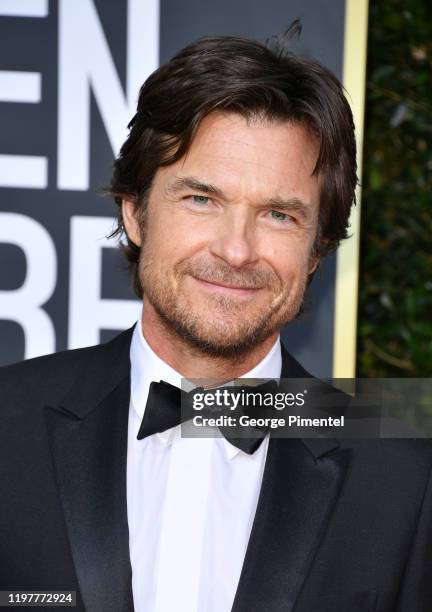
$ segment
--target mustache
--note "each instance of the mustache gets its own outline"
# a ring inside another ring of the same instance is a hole
[[[245,269],[241,270],[235,269],[226,264],[220,263],[213,263],[197,261],[195,262],[189,261],[183,263],[181,267],[181,273],[190,275],[200,280],[216,283],[220,282],[238,288],[259,289],[277,284],[279,279],[273,272],[254,269]]]

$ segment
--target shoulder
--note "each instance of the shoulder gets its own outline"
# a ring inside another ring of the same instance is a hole
[[[27,360],[0,368],[0,395],[3,405],[8,398],[18,401],[22,395],[26,397],[43,396],[56,389],[64,389],[68,382],[74,379],[82,365],[98,355],[101,345],[66,351]]]
[[[368,482],[373,474],[385,489],[392,482],[403,492],[404,486],[422,485],[429,480],[432,470],[432,440],[425,438],[388,439],[382,438],[375,439],[340,440],[341,446],[350,449],[351,459],[350,469],[358,474],[362,474]]]
[[[127,362],[129,348],[132,331],[131,329],[121,333],[108,343],[77,349],[60,352],[27,360],[11,365],[0,367],[0,405],[2,412],[9,407],[16,407],[24,401],[27,405],[34,402],[52,402],[60,400],[78,380],[99,379],[101,372],[108,375],[111,368],[115,373],[119,359],[123,363]]]

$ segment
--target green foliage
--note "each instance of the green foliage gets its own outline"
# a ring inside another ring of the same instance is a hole
[[[362,203],[358,348],[358,377],[427,377],[432,375],[432,65],[432,3],[428,0],[371,0],[369,31]]]

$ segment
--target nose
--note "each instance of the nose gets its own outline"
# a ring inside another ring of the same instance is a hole
[[[233,211],[225,217],[218,227],[214,239],[210,245],[210,252],[215,256],[222,259],[227,263],[234,268],[239,268],[258,262],[258,257],[254,229],[246,211],[239,208],[239,210]]]

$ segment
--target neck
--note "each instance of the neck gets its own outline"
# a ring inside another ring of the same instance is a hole
[[[263,342],[244,355],[228,358],[211,356],[189,345],[175,332],[167,327],[162,321],[151,305],[145,300],[142,315],[141,324],[144,337],[151,348],[157,355],[161,359],[185,378],[204,378],[222,381],[240,377],[254,368],[268,353],[278,337],[278,331],[273,334]]]

